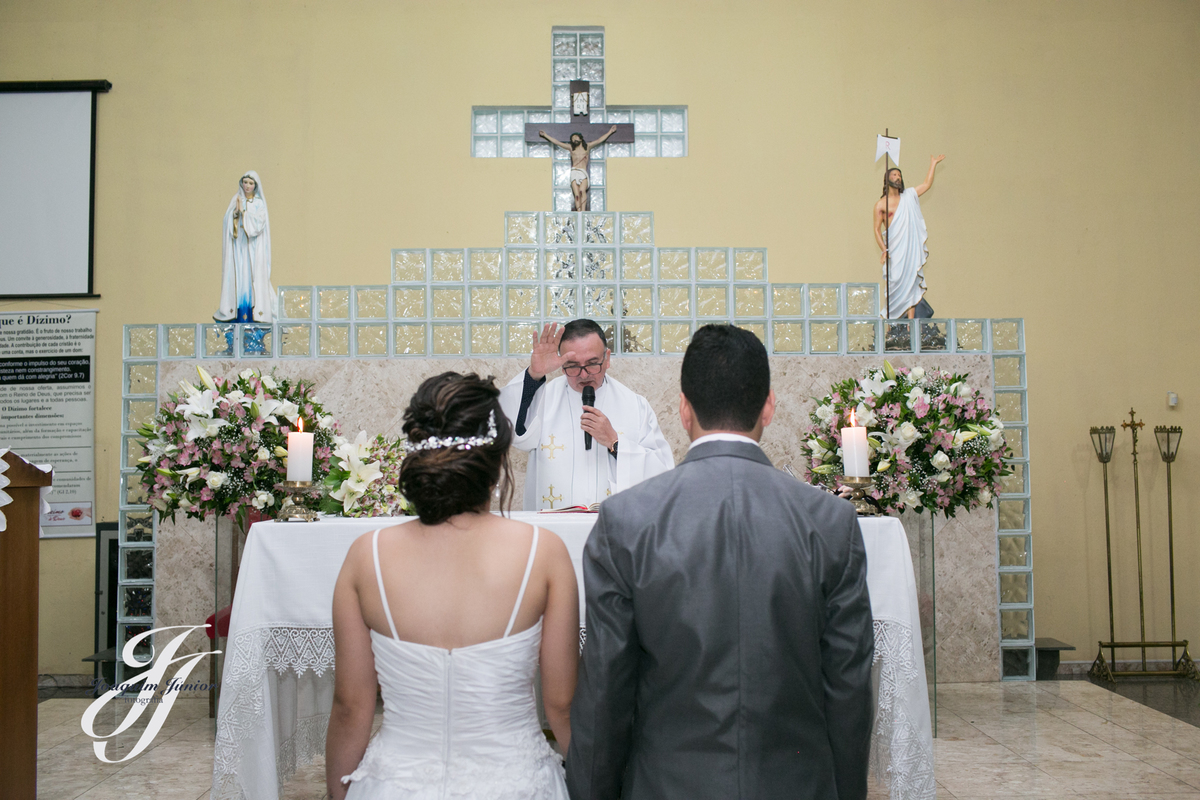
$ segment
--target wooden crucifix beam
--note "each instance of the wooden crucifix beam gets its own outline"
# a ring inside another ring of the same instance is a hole
[[[544,131],[547,135],[567,144],[572,133],[580,133],[587,142],[595,141],[612,127],[612,123],[573,123],[526,123],[525,128],[525,141],[532,144],[542,142],[539,131]],[[605,143],[634,143],[634,125],[630,123],[616,123],[617,130]]]

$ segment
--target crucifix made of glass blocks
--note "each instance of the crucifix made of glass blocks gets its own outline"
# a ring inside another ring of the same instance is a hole
[[[552,101],[550,106],[477,106],[472,109],[472,156],[480,158],[546,158],[552,160],[552,210],[573,211],[570,153],[554,146],[537,136],[540,129],[559,141],[569,142],[571,132],[581,132],[587,141],[594,141],[616,124],[618,132],[591,152],[588,168],[589,211],[606,211],[606,161],[612,158],[639,157],[684,157],[687,153],[687,109],[683,106],[607,106],[604,29],[600,27],[555,27],[552,31]]]

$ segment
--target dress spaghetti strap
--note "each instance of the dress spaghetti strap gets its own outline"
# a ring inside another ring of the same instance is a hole
[[[375,573],[377,578],[379,592],[385,613],[393,638],[399,640],[390,609],[383,581],[378,550],[378,538],[381,529],[375,529],[373,536],[373,552]]]
[[[533,565],[539,538],[539,528],[535,526],[533,532],[531,547],[523,577],[517,598],[504,634],[504,638],[508,637],[513,627],[524,596]]]

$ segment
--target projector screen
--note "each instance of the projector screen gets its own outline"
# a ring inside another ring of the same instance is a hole
[[[0,297],[6,298],[93,295],[92,241],[94,162],[95,91],[107,91],[108,82],[0,84]]]

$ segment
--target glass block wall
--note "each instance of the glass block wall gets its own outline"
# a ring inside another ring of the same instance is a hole
[[[630,358],[681,355],[697,326],[712,322],[732,323],[753,331],[775,355],[815,356],[944,353],[991,354],[994,367],[997,409],[1015,458],[999,501],[999,604],[1003,678],[1032,679],[1035,668],[1028,439],[1023,322],[1018,319],[880,320],[877,284],[769,284],[766,249],[661,247],[655,244],[653,215],[648,212],[509,212],[505,217],[503,247],[454,249],[398,249],[391,252],[390,284],[359,286],[284,286],[279,289],[280,319],[272,324],[185,324],[133,325],[125,327],[120,506],[119,645],[151,625],[154,617],[154,552],[157,524],[132,470],[142,451],[135,429],[155,415],[159,363],[179,359],[410,358],[477,356],[522,356],[530,352],[532,335],[544,322],[590,316],[606,327],[614,352]]]
[[[544,158],[552,160],[552,209],[569,212],[572,207],[569,153],[544,142],[526,143],[524,133],[526,124],[568,123],[572,121],[569,97],[570,80],[588,80],[591,98],[590,119],[591,124],[629,123],[634,124],[635,142],[600,145],[592,151],[589,172],[590,210],[606,210],[607,176],[606,163],[609,158],[642,157],[683,157],[687,155],[687,108],[683,106],[609,106],[606,98],[604,29],[598,27],[554,27],[552,34],[552,63],[551,106],[477,106],[472,108],[471,155],[478,158]]]

